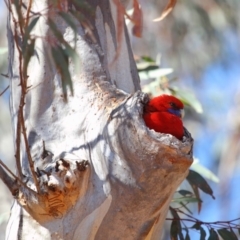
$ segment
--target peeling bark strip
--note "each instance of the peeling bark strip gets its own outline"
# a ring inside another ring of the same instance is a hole
[[[128,34],[124,24],[120,39],[118,29],[120,16],[113,1],[104,0],[74,1],[37,0],[13,1],[8,0],[9,16],[8,29],[9,51],[9,75],[11,82],[11,113],[14,132],[18,177],[9,172],[12,177],[8,176],[6,167],[0,167],[0,174],[11,191],[15,193],[15,200],[8,226],[6,239],[13,240],[20,238],[25,240],[32,239],[99,239],[159,239],[170,201],[175,190],[185,177],[192,160],[192,138],[187,132],[182,142],[169,135],[160,134],[146,128],[142,116],[143,105],[149,98],[139,91],[139,80],[130,45]],[[121,52],[117,47],[121,45]],[[10,186],[14,182],[14,188]]]

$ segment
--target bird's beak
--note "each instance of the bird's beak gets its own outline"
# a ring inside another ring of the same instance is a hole
[[[185,113],[184,109],[181,109],[180,112],[180,116],[182,120],[183,118],[185,114]]]
[[[169,110],[168,108],[168,112],[177,116],[182,119],[184,115],[184,109],[174,109],[170,108]]]

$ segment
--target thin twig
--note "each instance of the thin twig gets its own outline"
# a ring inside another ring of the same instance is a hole
[[[200,224],[214,225],[223,224],[229,224],[233,222],[234,221],[239,221],[240,219],[240,218],[238,218],[233,220],[227,221],[221,221],[209,222],[205,222],[197,219],[193,217],[191,218],[166,218],[166,220],[178,221],[180,220],[182,221],[197,222]],[[239,227],[240,227],[240,225],[238,224],[232,224]]]
[[[6,1],[8,0],[4,0],[5,3],[7,8],[9,8],[9,2]]]
[[[21,180],[23,177],[22,171],[21,168],[20,155],[20,151],[21,133],[21,127],[19,115],[19,111],[18,114],[16,130],[16,151],[15,153],[16,163],[18,174]],[[8,0],[8,7],[9,13],[12,18],[12,20],[14,24],[14,41],[16,45],[17,49],[19,53],[19,65],[20,81],[21,83],[21,68],[22,64],[21,57],[21,51],[18,45],[18,41],[16,36],[18,36],[17,31],[17,21],[14,16],[10,1],[11,0]]]
[[[22,106],[20,110],[19,108],[20,113],[22,130],[22,133],[24,137],[24,140],[27,153],[28,159],[29,164],[32,175],[37,191],[38,194],[40,191],[40,189],[39,182],[38,182],[36,174],[34,170],[34,162],[33,162],[31,154],[30,149],[28,142],[26,133],[26,129],[24,120],[23,115],[23,108]]]
[[[0,177],[5,184],[8,188],[12,194],[12,195],[16,196],[17,191],[18,193],[18,189],[19,187],[17,186],[17,182],[8,174],[7,173],[0,164]]]
[[[0,97],[8,90],[9,86],[9,84],[4,90],[1,94],[0,92]]]
[[[18,15],[19,24],[19,28],[21,33],[21,36],[24,37],[24,32],[23,28],[24,26],[24,22],[22,12],[22,8],[21,10],[22,6],[22,0],[19,0],[19,8],[21,9],[15,9],[18,11],[16,11]]]
[[[240,220],[240,218],[238,218],[228,221],[224,221],[206,222],[202,221],[182,211],[178,208],[177,207],[176,211],[190,218],[166,218],[166,220],[179,221],[185,221],[197,223],[206,225],[210,225],[211,226],[216,225],[216,228],[221,226],[222,227],[229,228],[229,227],[237,229],[240,228],[240,225],[238,224],[232,223]]]
[[[11,174],[13,178],[18,179],[18,177],[5,165],[1,160],[0,158],[0,165],[1,165]]]
[[[16,135],[16,154],[15,152],[16,163],[18,174],[21,180],[23,177],[23,175],[21,167],[20,154],[20,150],[21,134],[21,129],[20,116],[19,118],[20,112],[18,112],[17,126]]]
[[[23,186],[29,190],[30,191],[34,193],[35,195],[35,191],[32,191],[34,190],[30,188],[25,184],[27,183],[25,183],[14,174],[0,159],[0,165],[1,165],[3,166],[6,171],[7,169],[7,172],[11,175],[12,175],[13,178]]]
[[[22,70],[23,66],[23,54],[20,48],[17,37],[17,31],[18,25],[16,20],[12,14],[13,18],[14,26],[14,39],[19,55],[19,73],[21,89],[21,95],[19,107],[18,112],[17,126],[16,147],[16,159],[17,167],[21,180],[23,176],[21,169],[20,156],[21,133],[21,129],[24,137],[25,145],[28,157],[30,168],[32,175],[37,191],[38,193],[40,189],[38,181],[37,180],[36,175],[34,171],[33,163],[27,138],[26,133],[26,129],[23,114],[23,110],[26,92],[26,85],[27,80],[25,79],[24,78]],[[23,37],[23,32],[21,24],[19,21],[19,25],[20,31]],[[12,13],[12,10],[10,9],[11,13]],[[20,0],[20,4],[21,6],[21,2]]]
[[[1,73],[0,75],[1,75],[6,78],[9,78],[8,74]]]
[[[30,0],[29,3],[27,10],[26,18],[25,27],[26,29],[28,26],[30,17],[29,17],[32,5],[32,0]]]
[[[36,174],[34,170],[34,165],[31,154],[30,149],[27,138],[25,123],[24,118],[23,110],[25,103],[25,99],[27,87],[27,77],[25,80],[23,73],[22,68],[23,70],[23,54],[20,48],[17,38],[17,26],[18,26],[16,22],[14,22],[15,24],[14,28],[15,32],[14,40],[19,54],[19,71],[20,79],[21,91],[21,95],[19,107],[18,111],[17,132],[17,136],[16,143],[17,141],[16,152],[16,158],[17,162],[18,170],[21,174],[22,175],[21,171],[20,156],[21,130],[23,135],[24,139],[25,146],[28,158],[28,162],[30,167],[30,170],[32,174],[33,180],[37,190],[37,193],[39,193],[40,189],[39,183],[37,179]],[[21,23],[19,23],[19,27],[23,37],[23,32],[22,28]],[[22,4],[21,0],[20,2],[20,6]]]

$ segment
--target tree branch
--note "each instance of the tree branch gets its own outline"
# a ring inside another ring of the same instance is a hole
[[[18,192],[19,188],[18,184],[17,183],[16,178],[10,176],[4,169],[1,165],[4,165],[5,168],[5,166],[1,160],[0,161],[0,177],[5,184],[8,188],[14,197],[15,196],[16,196]]]
[[[0,97],[7,91],[10,86],[9,85],[3,90],[4,91],[0,93]]]
[[[0,159],[0,177],[7,186],[11,192],[14,197],[16,194],[16,190],[19,190],[19,184],[26,188],[27,189],[31,192],[35,194],[35,192],[30,188],[10,170]]]

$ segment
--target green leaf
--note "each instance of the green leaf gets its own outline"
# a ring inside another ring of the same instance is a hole
[[[148,74],[150,78],[158,78],[163,77],[173,72],[173,69],[169,68],[160,68],[158,69],[149,71]]]
[[[202,228],[204,227],[200,227],[200,240],[205,240],[206,238],[206,233],[204,229]]]
[[[201,103],[198,101],[194,94],[190,91],[181,89],[181,90],[176,87],[168,89],[176,96],[181,99],[185,106],[186,105],[190,106],[198,113],[202,113],[203,111]]]
[[[230,231],[225,228],[220,229],[218,231],[219,235],[224,239],[222,240],[238,240],[237,237],[234,232]]]
[[[188,232],[187,231],[185,238],[185,240],[190,240],[190,237]]]
[[[79,69],[80,63],[78,55],[75,49],[70,46],[64,39],[61,32],[58,29],[55,23],[50,19],[48,19],[48,23],[53,33],[57,39],[63,46],[63,47],[59,45],[57,47],[53,47],[52,49],[52,53],[55,64],[61,76],[63,89],[64,99],[67,100],[67,87],[69,87],[72,95],[73,95],[73,88],[71,76],[69,70],[69,62],[70,58],[72,59],[76,67],[75,68],[75,69]],[[63,13],[62,16],[66,16]]]
[[[155,60],[148,56],[142,56],[141,59],[146,62],[155,63]]]
[[[233,240],[237,239],[236,240],[238,239],[235,233],[232,229],[231,227],[230,230],[234,237]]]
[[[77,27],[74,20],[73,21],[73,16],[68,13],[64,12],[59,12],[58,14],[63,18],[68,25],[72,28],[74,32],[74,36],[75,42],[76,44],[77,38]]]
[[[25,31],[25,33],[28,33],[29,34],[33,29],[38,21],[40,17],[38,17],[40,16],[36,17],[32,20],[28,26]]]
[[[191,210],[187,207],[187,204],[190,203],[196,203],[196,202],[200,204],[201,204],[201,200],[197,197],[191,192],[187,190],[182,190],[184,189],[177,191],[179,194],[183,196],[184,197],[174,197],[172,201],[172,202],[176,202],[178,203],[184,208],[191,214],[192,214]],[[196,194],[198,194],[197,192]]]
[[[28,65],[32,56],[34,55],[35,45],[35,38],[33,39],[30,38],[30,34],[33,29],[38,21],[40,17],[39,16],[35,18],[30,22],[30,23],[25,29],[24,35],[23,38],[22,47],[23,61],[24,59],[23,68],[23,74],[25,80],[27,77],[27,71]]]
[[[186,206],[187,205],[182,202],[180,202],[180,205],[185,209],[191,214],[193,214],[191,210]]]
[[[26,80],[27,76],[27,71],[28,65],[32,56],[34,55],[35,41],[35,39],[31,39],[30,41],[29,39],[30,43],[28,43],[24,52],[23,53],[23,61],[24,59],[23,66],[23,75]]]
[[[146,80],[151,78],[155,79],[153,78],[158,78],[163,77],[173,72],[173,69],[170,68],[162,69],[163,68],[159,69],[159,68],[154,70],[148,71],[143,70],[141,71],[140,69],[139,74],[141,81]],[[155,84],[159,86],[159,81],[158,83],[156,80],[153,82],[156,82]]]
[[[66,54],[69,56],[67,57],[71,57],[74,61],[75,60],[79,57],[78,56],[75,49],[73,49],[67,42],[65,45],[64,43]]]
[[[94,12],[93,9],[92,9],[90,4],[85,0],[72,0],[71,3],[72,4],[76,7],[75,8],[79,10],[79,12],[84,12],[88,14],[89,16],[90,14],[94,16]]]
[[[213,229],[211,228],[209,232],[209,236],[208,240],[219,240],[219,238],[217,232]]]
[[[179,202],[177,203],[186,202],[188,203],[193,202],[191,203],[199,202],[199,199],[194,196],[192,197],[183,197],[175,198],[171,201],[174,202]]]
[[[183,196],[193,196],[193,193],[187,190],[182,190],[184,189],[180,190],[177,192]]]
[[[202,223],[198,222],[197,222],[190,228],[193,228],[197,230],[200,230],[201,226]]]
[[[58,29],[55,23],[50,19],[48,19],[48,23],[55,36],[60,43],[66,48],[64,49],[62,48],[64,52],[64,55],[68,55],[68,57],[71,57],[73,61],[76,66],[80,66],[80,62],[79,57],[75,49],[70,46],[64,39],[61,32]]]
[[[175,221],[173,220],[171,224],[170,230],[171,240],[178,240],[178,225],[177,221]]]
[[[66,22],[74,31],[75,32],[77,32],[77,27],[73,19],[72,15],[68,14],[70,13],[62,12],[57,13],[63,18]]]
[[[182,228],[178,235],[180,240],[184,240],[184,235],[183,237]]]
[[[78,21],[78,22],[82,23],[80,22],[86,22],[87,21],[86,17],[82,14],[79,14],[79,11],[72,9],[69,10],[69,11]]]
[[[198,200],[198,212],[200,212],[201,211],[202,201],[200,198],[200,196],[199,191],[197,186],[193,184],[189,181],[188,181],[192,188],[196,197]]]
[[[197,172],[203,177],[213,181],[217,183],[219,182],[219,178],[213,173],[208,169],[201,165],[197,159],[194,159],[194,161],[192,165],[191,164],[191,169]]]
[[[145,71],[147,72],[151,70],[159,69],[159,66],[154,63],[148,62],[141,62],[136,64],[137,66],[138,72]]]
[[[61,77],[63,91],[64,99],[67,100],[67,87],[69,87],[71,91],[72,96],[73,94],[73,89],[71,77],[68,67],[69,66],[68,55],[64,49],[60,46],[55,46],[57,47],[52,47],[52,53],[53,59],[55,63],[57,69]]]
[[[172,215],[174,219],[173,219],[170,232],[171,232],[171,236],[173,236],[172,240],[173,239],[176,239],[173,237],[177,236],[175,237],[179,236],[180,240],[183,240],[184,238],[182,233],[182,229],[180,221],[180,219],[177,212],[174,208],[171,207],[169,208]],[[176,234],[178,235],[175,235]]]
[[[71,58],[75,66],[75,72],[79,71],[81,67],[80,60],[80,59],[75,49],[73,48],[66,42],[65,45],[64,43],[65,48],[64,50],[66,55],[70,58]]]
[[[28,48],[28,42],[30,39],[30,34],[33,29],[38,21],[40,17],[37,17],[33,19],[30,23],[25,30],[25,32],[23,37],[22,50],[24,55],[24,51],[25,53],[27,46]]]
[[[171,214],[172,215],[174,219],[179,220],[180,219],[177,212],[174,208],[170,207],[169,209]]]
[[[213,192],[211,188],[204,178],[198,173],[192,170],[189,170],[189,173],[186,179],[187,179],[187,180],[190,184],[195,186],[200,189],[207,194],[209,194],[214,199],[216,198],[213,196]]]
[[[58,29],[55,23],[49,18],[48,19],[48,24],[53,33],[59,42],[63,43],[65,42],[62,34]]]

